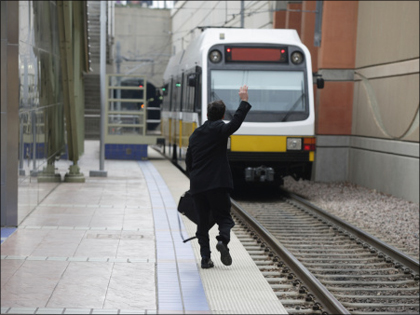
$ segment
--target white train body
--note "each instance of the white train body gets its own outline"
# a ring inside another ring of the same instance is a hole
[[[217,28],[204,30],[186,49],[171,58],[164,75],[163,101],[161,121],[162,133],[165,138],[165,153],[183,168],[185,155],[190,134],[207,119],[207,104],[217,99],[222,99],[227,107],[225,118],[227,123],[239,104],[240,100],[238,95],[239,87],[244,84],[249,85],[249,103],[253,106],[242,126],[231,138],[228,145],[228,154],[233,173],[249,181],[281,183],[283,177],[290,175],[296,178],[310,178],[311,170],[315,154],[315,144],[314,125],[315,121],[311,59],[309,51],[301,42],[295,30],[262,29],[227,29]]]

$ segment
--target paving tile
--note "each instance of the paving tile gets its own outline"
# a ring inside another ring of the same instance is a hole
[[[85,309],[79,308],[66,308],[63,314],[90,314],[92,310],[93,309],[83,308]]]
[[[91,314],[119,314],[119,310],[117,309],[93,309]]]
[[[58,261],[65,261],[69,258],[67,257],[47,257],[47,260]]]
[[[119,239],[83,239],[77,249],[74,255],[78,256],[107,257],[115,257],[118,247]]]
[[[12,307],[8,312],[8,314],[34,314],[36,310],[36,308],[17,307],[16,307]]]
[[[88,260],[90,262],[107,262],[109,258],[102,257],[100,258],[89,257]]]
[[[78,280],[79,283],[64,283],[60,282],[54,292],[47,304],[48,307],[58,307],[66,305],[71,305],[77,308],[82,308],[87,306],[91,306],[93,308],[102,308],[106,293],[106,282],[100,282],[90,281],[86,283],[81,277]]]
[[[146,310],[129,310],[121,309],[119,313],[120,314],[146,314]]]
[[[157,314],[156,296],[165,297],[167,303],[163,303],[158,307],[172,313],[182,311],[181,297],[174,250],[174,243],[178,259],[194,259],[192,250],[185,250],[192,245],[179,246],[176,242],[180,241],[177,223],[155,219],[169,216],[170,220],[176,219],[176,204],[173,199],[167,196],[170,192],[165,183],[151,164],[147,162],[149,175],[154,176],[156,183],[150,183],[149,190],[144,173],[138,166],[138,162],[116,161],[107,161],[111,167],[106,179],[87,178],[86,184],[59,185],[27,219],[24,230],[32,233],[20,234],[12,245],[21,249],[17,250],[2,246],[3,261],[16,262],[8,267],[10,271],[21,268],[22,263],[44,263],[63,264],[63,269],[59,279],[41,273],[41,277],[48,279],[39,297],[42,302],[47,292],[51,294],[46,308],[37,311],[63,310],[67,314],[106,313],[113,312],[141,314]],[[191,279],[200,274],[187,272],[190,267],[197,268],[195,263],[180,266],[181,277],[186,277],[188,284],[184,286],[193,289],[199,284]],[[32,294],[28,300],[15,300],[22,305],[31,302],[35,292],[25,287],[36,287],[35,280],[21,277],[26,282],[23,287],[25,294]],[[102,239],[88,238],[89,234],[119,234],[118,239]],[[156,292],[156,278],[160,284],[161,292]],[[8,254],[18,259],[6,260]],[[82,158],[79,165],[87,167]],[[60,309],[67,305],[72,305],[72,308]],[[2,300],[5,292],[2,287]],[[2,285],[3,283],[3,264],[2,266]],[[136,239],[140,234],[144,237]]]
[[[41,307],[37,309],[36,314],[63,314],[64,312],[64,308],[41,308]]]
[[[88,261],[89,257],[69,257],[67,260],[67,261],[72,262],[84,262]]]
[[[7,282],[16,272],[21,266],[25,261],[23,260],[2,260],[1,263],[1,285],[2,289],[3,287]]]
[[[161,303],[160,301],[159,306],[159,310],[162,311],[183,311],[182,303]]]
[[[11,255],[7,255],[5,259],[8,260],[24,260],[28,257],[26,256],[19,256]],[[45,256],[43,260],[47,259],[46,258]]]

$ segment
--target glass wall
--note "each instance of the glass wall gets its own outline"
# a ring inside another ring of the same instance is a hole
[[[59,48],[59,39],[57,19],[57,10],[55,1],[19,1],[19,78],[20,82],[19,103],[19,163],[18,172],[19,176],[18,185],[18,224],[55,188],[58,183],[45,182],[39,182],[38,178],[48,164],[52,165],[55,160],[65,149],[64,124],[64,113]]]

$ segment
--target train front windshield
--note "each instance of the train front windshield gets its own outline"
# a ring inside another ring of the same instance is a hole
[[[226,105],[226,109],[225,120],[230,120],[238,107],[240,101],[238,93],[240,86],[246,84],[249,88],[249,102],[253,106],[245,121],[252,122],[280,122],[305,120],[309,115],[306,90],[303,71],[271,71],[217,70],[211,70],[211,81],[210,102],[217,100],[222,100]]]

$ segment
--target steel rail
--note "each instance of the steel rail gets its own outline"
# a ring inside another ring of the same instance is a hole
[[[286,194],[286,196],[304,205],[323,217],[338,227],[343,229],[357,237],[362,241],[377,249],[399,263],[406,267],[410,269],[414,272],[418,274],[419,272],[419,262],[413,258],[402,252],[396,248],[380,240],[372,235],[337,217],[312,204],[303,198],[284,189],[281,190]]]
[[[238,203],[231,199],[232,205],[236,213],[244,220],[246,224],[258,234],[272,251],[276,253],[293,272],[305,285],[309,290],[326,309],[323,310],[331,314],[351,314],[331,293],[311,272],[288,251],[270,232],[250,215],[246,210],[242,209]]]

